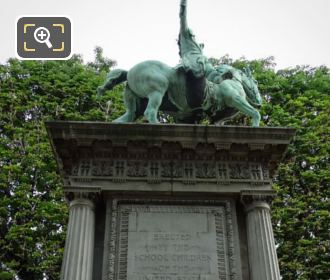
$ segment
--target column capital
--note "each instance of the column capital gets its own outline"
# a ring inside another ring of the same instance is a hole
[[[81,203],[83,203],[84,200],[86,204],[89,201],[93,206],[95,202],[100,199],[100,193],[98,192],[66,192],[65,194],[65,198],[68,203],[71,206]]]
[[[265,209],[270,210],[270,206],[269,205],[275,196],[276,195],[275,191],[271,190],[267,191],[256,191],[245,190],[241,191],[241,196],[240,198],[241,202],[245,207],[245,211],[248,212],[256,208],[261,208]]]

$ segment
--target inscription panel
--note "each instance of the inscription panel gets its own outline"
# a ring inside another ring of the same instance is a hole
[[[193,206],[163,205],[125,205],[119,205],[120,219],[118,253],[119,262],[117,268],[117,279],[140,280],[207,280],[232,279],[230,271],[232,253],[228,241],[228,221],[225,206]]]
[[[149,280],[164,279],[168,280],[189,279],[218,279],[217,264],[216,240],[215,223],[214,215],[209,214],[187,213],[145,213],[141,211],[129,213],[128,250],[128,280]]]

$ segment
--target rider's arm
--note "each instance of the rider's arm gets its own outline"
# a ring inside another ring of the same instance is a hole
[[[187,21],[187,8],[186,10],[187,5],[187,1],[185,0],[181,0],[180,7],[180,32],[186,32],[188,30]]]

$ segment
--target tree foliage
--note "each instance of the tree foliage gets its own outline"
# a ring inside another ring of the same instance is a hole
[[[110,121],[124,112],[121,93],[123,86],[118,86],[99,100],[96,97],[96,89],[103,81],[107,72],[116,62],[104,57],[101,48],[95,48],[95,62],[84,64],[78,55],[67,61],[20,61],[12,58],[6,64],[0,65],[0,272],[0,279],[58,279],[63,251],[68,211],[63,196],[63,191],[44,126],[45,120],[79,120]],[[324,66],[315,68],[304,66],[275,71],[273,58],[249,61],[243,58],[235,61],[227,56],[222,58],[212,60],[213,64],[227,63],[239,68],[250,65],[258,82],[264,100],[262,126],[289,126],[297,129],[297,134],[276,176],[274,187],[278,194],[273,204],[273,222],[278,250],[282,279],[328,279],[330,263],[329,227],[330,223],[329,180],[330,176],[329,157],[330,70]],[[230,124],[249,124],[250,119],[240,114]]]
[[[319,279],[329,279],[330,271],[330,185],[330,155],[330,70],[323,66],[314,68],[309,66],[297,66],[289,69],[274,71],[275,64],[272,57],[263,60],[249,61],[242,59],[234,61],[227,57],[214,62],[219,63],[229,63],[236,67],[241,68],[249,65],[254,71],[254,75],[259,83],[259,88],[265,100],[261,111],[262,119],[261,125],[275,127],[292,127],[296,129],[296,136],[279,168],[279,172],[274,181],[274,188],[277,192],[277,197],[274,202],[272,211],[273,223],[281,272],[283,279],[298,279],[302,280]],[[249,123],[247,116],[239,115],[231,124]]]
[[[264,107],[264,123],[269,126],[291,126],[297,129],[295,140],[289,149],[284,162],[280,167],[274,186],[278,194],[277,198],[274,202],[274,209],[273,214],[276,239],[279,246],[278,251],[282,273],[284,279],[329,279],[330,271],[330,204],[329,197],[330,167],[329,163],[330,145],[330,72],[326,67],[313,68],[304,66],[278,72],[272,82],[266,97],[268,101]]]
[[[59,177],[56,173],[56,166],[44,125],[45,120],[110,120],[123,112],[123,106],[119,87],[100,100],[96,100],[96,89],[103,81],[107,72],[114,62],[102,57],[102,50],[97,48],[95,62],[85,65],[78,55],[67,61],[20,61],[16,59],[10,59],[8,63],[0,66],[0,246],[0,279],[13,279],[13,275],[21,279],[58,279],[63,251],[68,212],[66,204],[63,199],[63,190]]]

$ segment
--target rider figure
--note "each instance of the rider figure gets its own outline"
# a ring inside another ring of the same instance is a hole
[[[199,77],[205,76],[210,69],[208,68],[212,67],[208,60],[203,54],[203,45],[196,42],[195,37],[192,31],[187,24],[187,8],[186,10],[187,5],[186,0],[181,0],[180,7],[180,30],[178,42],[179,48],[179,54],[185,71],[189,71],[191,70],[196,78],[201,78]]]

